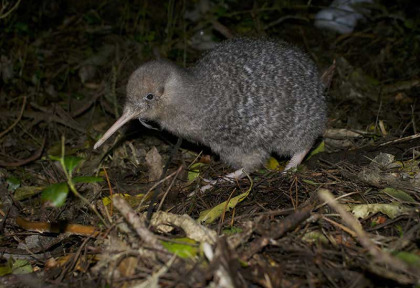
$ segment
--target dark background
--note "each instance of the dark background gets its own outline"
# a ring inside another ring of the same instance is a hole
[[[386,127],[393,135],[400,136],[416,132],[414,127],[406,127],[418,111],[419,39],[419,6],[417,1],[376,1],[372,4],[365,4],[365,21],[360,21],[352,34],[342,35],[314,27],[314,15],[321,9],[329,5],[331,1],[214,1],[206,12],[199,15],[195,21],[185,18],[186,12],[196,9],[199,1],[30,1],[20,4],[8,17],[1,19],[0,50],[2,59],[1,106],[8,111],[18,110],[22,96],[27,95],[29,105],[24,109],[35,110],[50,107],[54,102],[70,113],[98,93],[102,94],[94,104],[95,108],[90,119],[80,120],[86,129],[99,122],[102,115],[113,117],[123,104],[124,88],[128,75],[139,65],[150,58],[164,57],[186,66],[194,62],[203,52],[195,49],[202,39],[196,35],[201,31],[214,42],[222,41],[228,36],[261,36],[283,39],[305,49],[316,62],[322,73],[336,58],[339,67],[329,92],[330,114],[330,127],[342,127],[366,130],[371,125],[377,126],[378,117],[385,121]],[[6,127],[11,120],[4,115],[0,119],[2,127]]]

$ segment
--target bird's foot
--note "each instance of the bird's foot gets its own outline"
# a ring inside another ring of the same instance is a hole
[[[302,162],[307,153],[308,153],[309,149],[306,149],[301,152],[295,153],[292,157],[291,159],[286,166],[283,172],[282,173],[292,172],[292,171],[296,170],[298,165]]]
[[[221,177],[220,178],[216,180],[210,179],[205,179],[204,181],[210,184],[203,186],[200,188],[200,192],[204,192],[210,189],[215,185],[218,183],[225,182],[233,182],[242,178],[246,176],[246,175],[243,169],[242,168],[233,172]]]

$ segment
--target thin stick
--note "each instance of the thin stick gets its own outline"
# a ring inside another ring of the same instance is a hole
[[[163,204],[167,196],[167,195],[171,189],[177,178],[179,173],[182,171],[182,164],[177,170],[175,175],[170,185],[164,194],[161,201],[160,202],[159,206],[158,207],[157,211],[160,211]]]
[[[21,1],[22,0],[18,0],[15,4],[10,10],[5,13],[1,15],[0,14],[0,19],[3,19],[7,17],[15,10],[16,10],[19,5]]]
[[[344,231],[351,235],[353,237],[357,237],[357,234],[353,231],[345,226],[330,219],[324,216],[323,215],[322,219],[328,222]]]
[[[19,160],[15,162],[5,162],[0,160],[0,166],[7,167],[17,167],[22,166],[36,160],[41,156],[45,146],[46,139],[45,137],[41,146],[36,153],[29,157],[25,159]]]
[[[412,272],[409,266],[404,262],[397,258],[392,256],[388,253],[380,249],[370,238],[368,234],[364,231],[362,226],[358,220],[351,214],[346,211],[334,198],[330,191],[326,189],[320,189],[318,192],[319,197],[324,201],[337,212],[339,213],[344,223],[347,225],[355,232],[360,243],[374,258],[375,262],[387,265],[397,271],[403,272],[408,274],[414,276],[415,271]]]
[[[109,192],[110,198],[111,200],[113,195],[113,190],[111,184],[106,170],[104,166],[103,169],[107,182],[109,188]],[[111,201],[110,210],[110,216],[114,215],[113,214],[113,205]]]
[[[23,102],[20,113],[18,117],[12,125],[7,128],[7,129],[0,133],[0,138],[1,138],[17,125],[17,123],[21,120],[26,104],[26,96],[23,97]]]
[[[117,194],[113,198],[112,200],[115,206],[120,212],[125,219],[134,229],[139,237],[149,246],[157,250],[157,255],[162,259],[169,260],[170,256],[169,254],[164,253],[165,249],[164,248],[156,236],[149,230],[145,224],[145,219],[141,219],[136,213],[121,196]]]
[[[407,141],[412,140],[418,138],[420,138],[420,133],[419,133],[409,136],[397,139],[383,143],[379,145],[380,147],[383,146],[395,143]]]
[[[161,178],[162,179],[164,178],[168,170],[170,164],[175,154],[178,150],[182,142],[182,138],[178,138],[177,142],[174,147],[173,147],[165,166],[162,173]],[[157,187],[152,196],[152,198],[149,205],[147,213],[147,221],[150,222],[151,217],[153,213],[153,205],[161,191],[161,184],[160,186],[161,181],[159,181],[159,183]]]
[[[172,173],[156,183],[144,194],[144,196],[141,201],[137,206],[135,210],[138,211],[141,206],[143,205],[144,201],[148,199],[147,196],[148,198],[149,193],[151,193],[153,189],[154,189],[170,178],[174,176],[177,172],[178,171],[176,171]]]

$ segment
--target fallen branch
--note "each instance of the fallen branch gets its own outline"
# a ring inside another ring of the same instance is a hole
[[[164,252],[166,249],[162,245],[158,239],[147,227],[145,223],[145,219],[142,219],[128,204],[121,196],[117,194],[112,198],[114,206],[118,209],[125,219],[134,229],[139,237],[149,246],[157,251],[157,256],[163,261],[167,261],[171,258],[169,254]]]
[[[272,229],[276,231],[269,236],[263,236],[259,238],[252,242],[249,248],[245,251],[241,257],[243,261],[247,261],[249,259],[255,254],[257,253],[270,243],[272,239],[278,239],[282,237],[286,233],[294,229],[301,223],[309,217],[311,212],[313,208],[312,205],[307,205],[309,206],[304,207],[292,214],[284,218],[282,222],[274,228]]]
[[[188,215],[178,215],[166,212],[158,211],[153,214],[151,221],[151,225],[155,226],[164,225],[169,225],[178,227],[184,230],[187,237],[196,241],[201,242],[205,242],[211,244],[215,244],[217,237],[217,233],[214,231],[203,226],[198,223]]]

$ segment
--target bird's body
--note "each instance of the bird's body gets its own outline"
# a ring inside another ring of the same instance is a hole
[[[207,54],[194,66],[187,69],[181,68],[168,61],[152,61],[143,65],[132,74],[127,86],[127,99],[123,115],[95,146],[99,145],[130,119],[138,118],[156,121],[165,129],[184,138],[204,144],[220,155],[222,160],[236,168],[243,168],[249,172],[261,165],[272,152],[286,156],[293,156],[291,167],[299,164],[317,137],[323,133],[326,120],[326,107],[322,84],[314,63],[300,50],[285,43],[266,40],[241,39],[227,40]]]

